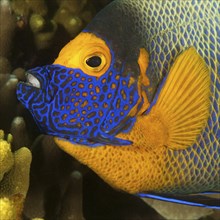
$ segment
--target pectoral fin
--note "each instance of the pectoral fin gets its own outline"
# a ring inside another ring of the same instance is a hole
[[[210,100],[209,102],[210,94],[210,72],[205,62],[195,49],[191,47],[178,56],[171,69],[160,90],[157,94],[154,101],[149,114],[156,115],[163,124],[168,133],[168,138],[164,144],[168,147],[175,150],[184,149],[195,143],[196,139],[201,132],[207,122],[209,116]]]

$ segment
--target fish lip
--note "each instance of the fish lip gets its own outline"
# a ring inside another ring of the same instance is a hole
[[[30,83],[29,82],[19,81],[17,85],[17,88],[22,88],[19,86],[22,86],[29,87],[35,91],[41,91],[41,88],[38,88],[34,86]]]
[[[41,89],[42,87],[41,83],[39,79],[40,78],[35,77],[37,76],[35,75],[34,74],[30,72],[26,72],[26,82],[24,82],[25,84],[36,88]]]
[[[45,98],[45,102],[49,102],[53,99],[57,92],[56,88],[53,82],[53,80],[49,73],[48,68],[48,66],[43,66],[41,67],[36,67],[32,69],[27,70],[25,74],[26,78],[26,81],[20,82],[18,83],[21,84],[22,84],[23,88],[25,87],[29,87],[29,89],[38,93],[40,92],[44,94]]]

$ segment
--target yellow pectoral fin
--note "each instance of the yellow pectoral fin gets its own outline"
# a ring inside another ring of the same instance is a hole
[[[191,47],[182,53],[175,61],[160,92],[155,106],[151,109],[150,115],[158,115],[158,118],[163,122],[165,130],[167,128],[168,136],[165,145],[170,148],[175,150],[184,149],[195,143],[196,139],[201,132],[207,122],[209,116],[210,100],[209,102],[210,94],[210,72],[205,62],[195,49]]]

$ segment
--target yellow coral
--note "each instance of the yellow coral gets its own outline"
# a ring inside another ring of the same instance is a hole
[[[16,215],[14,207],[14,205],[9,198],[3,197],[5,198],[1,198],[0,201],[0,205],[1,219],[7,220],[11,220],[15,219]]]
[[[8,135],[8,141],[4,140],[4,132],[0,130],[0,178],[1,176],[0,183],[0,203],[1,219],[7,220],[8,219],[12,220],[17,219],[15,220],[21,219],[21,215],[23,207],[23,203],[29,186],[29,175],[31,159],[31,153],[28,148],[23,147],[13,153],[11,151],[11,147],[10,140],[12,140],[12,136]]]
[[[10,143],[2,139],[0,139],[0,156],[1,154],[0,161],[0,182],[3,178],[4,174],[8,172],[11,168],[12,167],[14,162],[13,155],[11,151]],[[2,131],[0,137],[3,138],[4,134]]]

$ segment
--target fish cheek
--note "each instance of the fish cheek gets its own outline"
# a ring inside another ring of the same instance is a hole
[[[137,57],[134,57],[138,60],[135,60],[132,56],[132,60],[125,64],[123,71],[118,77],[119,83],[117,93],[113,103],[114,108],[110,110],[109,114],[108,114],[106,119],[102,126],[103,126],[103,130],[107,131],[110,134],[116,134],[122,131],[127,133],[133,125],[136,119],[136,116],[141,114],[147,110],[149,106],[149,102],[146,95],[145,88],[150,84],[149,80],[146,75],[146,71],[148,67],[149,61],[149,55],[144,48],[140,48],[139,53]]]
[[[51,111],[50,116],[52,123],[50,126],[53,131],[54,129],[54,134],[57,133],[59,137],[65,137],[74,141],[77,142],[76,137],[79,137],[83,139],[86,139],[93,136],[94,137],[98,131],[99,125],[105,116],[109,104],[106,99],[106,94],[104,94],[108,92],[112,95],[107,97],[113,98],[115,92],[114,88],[112,91],[108,91],[107,80],[108,73],[104,74],[106,75],[100,78],[89,76],[84,73],[79,69],[75,69],[67,68],[63,67],[61,80],[59,74],[54,78],[54,82],[58,82],[56,84],[58,90],[55,95],[51,104]]]

